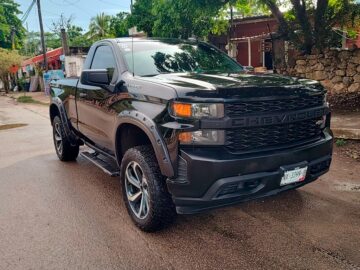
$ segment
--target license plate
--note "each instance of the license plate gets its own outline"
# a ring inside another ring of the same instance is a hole
[[[282,186],[294,183],[301,182],[305,180],[307,171],[307,167],[303,167],[299,168],[299,167],[294,169],[285,171],[280,183],[281,187]]]

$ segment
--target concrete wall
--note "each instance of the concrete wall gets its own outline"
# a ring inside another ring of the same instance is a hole
[[[65,65],[66,77],[80,77],[83,67],[85,59],[85,56],[81,55],[78,55],[74,56],[66,56],[65,59]]]

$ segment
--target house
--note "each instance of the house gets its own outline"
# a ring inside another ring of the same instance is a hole
[[[229,51],[229,54],[241,64],[245,66],[262,67],[269,69],[273,69],[273,59],[272,55],[273,51],[272,34],[277,31],[278,24],[274,17],[268,16],[258,16],[254,17],[251,17],[234,20],[230,32],[230,46],[227,45],[229,39],[227,35],[217,36],[210,36],[208,41],[224,51]]]
[[[55,69],[61,69],[62,65],[60,57],[63,55],[63,50],[61,47],[56,49],[52,50],[46,52],[47,62],[48,62],[48,66],[47,68],[52,70]],[[21,65],[22,71],[27,73],[28,75],[34,70],[36,65],[42,66],[44,59],[43,54],[24,60]]]
[[[89,47],[69,47],[69,55],[64,56],[64,68],[66,76],[67,77],[80,77],[82,71],[86,56],[89,50]]]
[[[287,64],[287,60],[291,58],[295,51],[289,44],[288,42],[275,38],[278,27],[278,22],[273,16],[256,16],[254,17],[250,17],[238,19],[234,19],[232,25],[229,35],[226,34],[219,36],[210,35],[209,40],[215,46],[226,52],[243,66],[263,67],[269,70],[274,68],[275,64],[285,61]],[[356,47],[360,48],[360,29],[357,38],[353,40],[344,38],[343,47],[348,48]],[[343,34],[338,30],[334,30],[340,35]]]
[[[62,47],[56,49],[48,51],[46,54],[48,65],[47,70],[56,70],[60,69],[64,70],[67,77],[76,77],[80,76],[84,61],[89,49],[88,47],[69,47],[69,55],[64,55],[64,51]],[[34,72],[36,64],[37,65],[42,67],[44,59],[42,54],[25,60],[21,63],[22,71],[29,75]]]

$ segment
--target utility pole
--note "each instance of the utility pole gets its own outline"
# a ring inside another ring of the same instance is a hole
[[[25,54],[28,55],[28,51],[29,39],[29,35],[28,24],[26,21],[26,40],[24,46],[25,44]]]
[[[36,0],[37,4],[38,13],[40,28],[41,42],[43,54],[43,58],[44,62],[43,61],[44,68],[47,72],[48,67],[47,62],[46,52],[46,48],[44,34],[43,24],[41,11],[40,0]]]
[[[11,36],[12,50],[15,50],[15,27],[13,26],[11,26]]]
[[[62,27],[60,30],[62,32],[60,32],[62,44],[64,55],[66,56],[70,55],[69,47],[67,37],[66,29]]]

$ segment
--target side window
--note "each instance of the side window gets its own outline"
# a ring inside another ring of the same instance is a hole
[[[113,54],[112,49],[108,46],[101,46],[97,48],[91,65],[91,69],[107,69],[109,73],[110,79],[111,80],[112,80],[116,66],[115,58]]]

